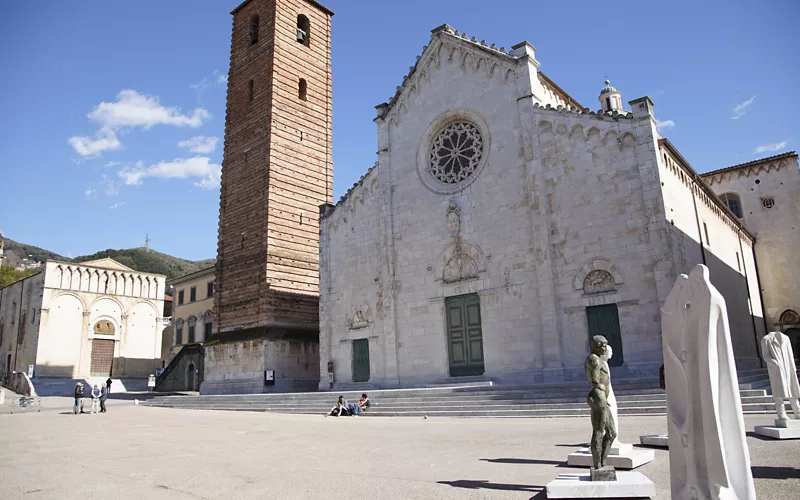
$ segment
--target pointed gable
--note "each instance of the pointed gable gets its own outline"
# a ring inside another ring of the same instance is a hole
[[[113,259],[109,258],[104,258],[100,259],[79,263],[82,265],[85,266],[101,267],[100,268],[116,270],[123,271],[135,272],[136,270],[124,265]]]

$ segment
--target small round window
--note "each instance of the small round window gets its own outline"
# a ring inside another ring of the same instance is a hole
[[[465,121],[458,121],[445,126],[436,136],[433,141],[429,153],[429,169],[433,177],[446,184],[456,184],[467,179],[476,171],[483,155],[483,139],[478,129],[470,123]]]
[[[773,197],[766,197],[761,200],[762,202],[762,206],[766,209],[770,209],[774,207],[775,205],[775,201]]]

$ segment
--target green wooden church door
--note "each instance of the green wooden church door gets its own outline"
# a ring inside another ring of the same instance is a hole
[[[370,371],[369,348],[368,339],[359,339],[353,341],[353,382],[365,382],[369,380],[370,376]]]
[[[619,320],[618,310],[616,304],[608,304],[610,305],[592,306],[586,308],[589,337],[590,341],[593,336],[598,335],[604,336],[613,350],[613,357],[608,361],[609,366],[621,366],[624,362],[623,350]]]
[[[447,323],[448,345],[450,369],[450,376],[459,376],[480,375],[484,373],[484,365],[480,308],[479,298],[477,294],[466,295],[447,298],[445,304]]]

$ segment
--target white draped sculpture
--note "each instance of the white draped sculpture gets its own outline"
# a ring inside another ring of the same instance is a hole
[[[744,425],[736,371],[724,298],[710,283],[708,267],[697,265],[688,276],[681,275],[668,296],[662,314],[662,335],[666,383],[669,436],[671,491],[672,499],[725,500],[756,500]]]
[[[618,407],[613,390],[613,384],[610,383],[610,369],[608,365],[608,361],[613,355],[612,347],[609,344],[606,348],[606,354],[600,358],[605,364],[609,374],[609,393],[607,397],[607,401],[611,411],[611,414],[617,434],[613,444],[611,454],[620,454],[621,449],[631,447],[633,445],[626,445],[620,442],[619,437],[620,429],[618,415]]]
[[[800,385],[797,377],[794,356],[789,337],[780,332],[770,332],[761,339],[762,356],[767,364],[772,392],[779,420],[788,420],[785,409],[784,402],[788,398],[793,409],[794,419],[800,419],[800,407],[798,407],[798,397],[800,397]]]

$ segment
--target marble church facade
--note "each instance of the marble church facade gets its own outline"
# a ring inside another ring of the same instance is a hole
[[[655,375],[661,363],[660,308],[678,275],[703,262],[711,268],[711,280],[726,296],[738,366],[759,366],[757,340],[765,331],[753,249],[755,237],[656,128],[654,105],[647,96],[630,102],[630,111],[623,110],[620,92],[607,84],[599,98],[602,112],[589,112],[540,71],[534,48],[525,41],[509,51],[471,39],[446,25],[433,30],[431,39],[390,102],[377,106],[378,161],[337,204],[320,206],[320,390],[360,384],[386,388],[482,378],[511,383],[534,383],[584,379],[582,363],[592,334],[605,333],[614,347],[615,376]]]

